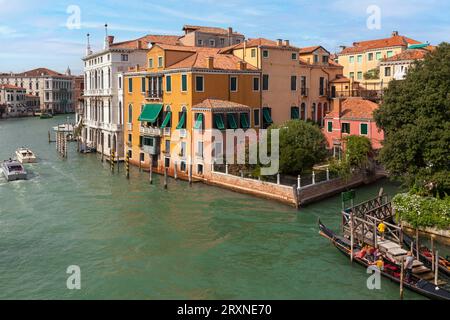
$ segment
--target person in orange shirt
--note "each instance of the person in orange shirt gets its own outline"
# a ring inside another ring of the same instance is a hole
[[[378,226],[378,228],[377,228],[380,234],[381,239],[384,240],[384,235],[386,227],[386,226],[383,222],[382,220]]]

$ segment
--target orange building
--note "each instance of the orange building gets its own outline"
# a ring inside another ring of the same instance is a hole
[[[220,49],[158,44],[154,44],[147,53],[147,66],[137,66],[123,75],[123,90],[125,127],[124,131],[125,151],[130,157],[130,163],[148,168],[151,160],[155,171],[163,172],[167,167],[170,175],[186,175],[192,164],[192,175],[201,177],[211,169],[207,164],[213,162],[205,151],[206,145],[210,146],[212,142],[204,134],[205,130],[212,129],[224,130],[241,128],[246,129],[256,123],[251,121],[250,113],[261,107],[261,95],[259,86],[261,73],[256,68],[234,55],[219,53]],[[216,149],[216,154],[221,152]]]

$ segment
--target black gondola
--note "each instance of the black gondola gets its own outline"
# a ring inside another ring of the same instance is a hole
[[[418,278],[413,275],[412,274],[410,282],[403,280],[403,286],[417,293],[434,300],[450,300],[450,292],[445,289],[427,281]],[[319,219],[319,226],[320,234],[330,240],[334,244],[336,248],[348,257],[351,255],[351,245],[349,240],[341,236],[339,236],[322,224]],[[385,270],[380,272],[381,275],[395,282],[400,284],[400,267],[397,265],[388,261],[385,261]],[[359,264],[369,268],[369,261],[356,257],[352,258]],[[354,245],[354,249],[361,249],[359,245]]]
[[[419,258],[422,263],[426,266],[430,268],[431,268],[432,264],[431,252],[427,247],[423,246],[422,245],[419,249]],[[444,275],[447,277],[450,277],[450,261],[442,257],[439,257],[439,271]],[[415,241],[412,238],[405,234],[403,234],[403,241],[405,246],[409,248],[410,247],[412,242],[412,250],[415,256],[417,253]]]

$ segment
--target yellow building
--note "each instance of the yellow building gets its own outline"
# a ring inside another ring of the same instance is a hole
[[[261,74],[257,69],[234,55],[220,53],[218,49],[156,44],[147,52],[147,66],[137,66],[123,75],[124,115],[125,127],[124,131],[125,151],[130,155],[130,163],[148,168],[152,157],[154,170],[163,172],[167,167],[170,175],[186,176],[192,163],[192,176],[201,177],[210,170],[208,154],[205,150],[206,144],[211,144],[203,134],[205,130],[215,128],[220,130],[241,128],[246,129],[255,124],[249,114],[260,109],[261,101],[259,86]]]
[[[420,44],[420,42],[401,35],[395,31],[389,38],[357,42],[353,43],[353,46],[344,48],[338,55],[338,63],[344,67],[344,76],[350,79],[360,82],[365,88],[377,90],[388,85],[387,83],[381,84],[380,71],[379,69],[380,63],[383,59],[388,59],[405,51],[412,45]]]
[[[262,81],[261,85],[262,91],[262,102],[263,114],[261,120],[262,127],[266,127],[272,123],[266,121],[264,113],[270,113],[274,123],[279,124],[290,119],[310,119],[322,125],[324,116],[330,109],[330,82],[342,73],[342,67],[330,59],[330,53],[321,46],[302,48],[291,46],[288,40],[280,40],[274,41],[262,38],[248,40],[241,44],[226,48],[222,52],[232,53],[262,71]],[[252,118],[257,118],[261,115],[255,114]]]

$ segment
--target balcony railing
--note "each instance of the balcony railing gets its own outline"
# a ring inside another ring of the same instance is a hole
[[[128,131],[132,131],[133,127],[133,124],[131,123],[127,123],[127,129]]]
[[[163,129],[163,132],[164,136],[170,136],[171,134],[171,128],[166,127],[166,128]]]
[[[161,128],[149,127],[140,127],[140,133],[144,135],[153,136],[161,136],[162,134],[162,130]]]
[[[309,88],[301,87],[301,94],[303,97],[307,97],[309,92]]]
[[[147,91],[146,94],[146,98],[148,99],[155,100],[162,99],[163,93],[163,91],[161,90],[159,91],[153,90],[151,91]]]

